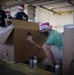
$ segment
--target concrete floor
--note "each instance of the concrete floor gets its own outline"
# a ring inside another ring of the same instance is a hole
[[[0,63],[0,75],[26,75],[18,71],[16,71],[4,65],[1,65]]]

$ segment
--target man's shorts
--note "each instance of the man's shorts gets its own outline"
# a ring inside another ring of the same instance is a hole
[[[54,61],[62,61],[63,57],[63,51],[59,49],[59,48],[55,46],[51,46],[51,51],[53,55]]]

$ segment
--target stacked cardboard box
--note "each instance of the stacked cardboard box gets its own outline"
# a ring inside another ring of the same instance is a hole
[[[72,73],[74,72],[71,73],[72,70],[71,69],[72,65],[71,67],[72,63],[73,59],[74,61],[74,25],[67,25],[66,27],[65,25],[64,34],[64,38],[63,42],[64,40],[64,45],[63,58],[63,71],[62,75],[74,75]],[[73,69],[74,71],[74,68]]]

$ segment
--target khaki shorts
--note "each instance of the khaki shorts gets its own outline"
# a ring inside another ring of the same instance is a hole
[[[55,46],[51,46],[51,51],[53,55],[54,61],[62,61],[63,55],[63,51],[59,49],[59,48]]]

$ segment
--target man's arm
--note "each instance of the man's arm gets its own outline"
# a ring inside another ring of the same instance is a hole
[[[43,47],[38,44],[34,42],[31,44],[34,44],[37,48],[42,49],[42,48]]]
[[[37,47],[37,48],[42,49],[42,46],[38,45],[40,44],[35,43],[31,36],[28,36],[27,41],[28,41]]]
[[[7,20],[7,18],[5,18],[5,25],[7,26],[8,25]]]
[[[3,11],[4,16],[3,14],[4,17],[6,27],[8,25],[7,21],[7,17],[5,11]]]

